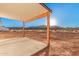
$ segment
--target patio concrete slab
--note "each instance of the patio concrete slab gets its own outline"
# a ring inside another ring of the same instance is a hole
[[[22,38],[24,37],[19,37],[21,38],[12,38],[0,40],[0,56],[28,56],[32,55],[42,49],[46,47],[46,44],[43,43],[32,39],[30,39],[26,37]]]

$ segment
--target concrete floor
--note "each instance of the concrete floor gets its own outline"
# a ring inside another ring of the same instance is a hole
[[[30,39],[26,37],[22,38],[24,37],[19,37],[21,38],[12,38],[0,40],[0,56],[28,56],[32,55],[45,47],[46,47],[46,44],[43,43],[32,39]]]

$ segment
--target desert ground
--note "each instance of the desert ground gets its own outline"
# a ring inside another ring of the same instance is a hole
[[[54,31],[51,30],[50,33],[51,45],[50,56],[79,56],[79,32],[68,32],[60,31],[62,32]],[[33,38],[32,39],[40,41],[44,43],[47,43],[46,38],[46,30],[26,30],[25,32],[25,36],[29,38]],[[21,31],[11,31],[7,32],[0,32],[0,40],[4,39],[5,40],[7,38],[22,37],[23,36],[23,32]]]

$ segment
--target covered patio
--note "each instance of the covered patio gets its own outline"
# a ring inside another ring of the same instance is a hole
[[[5,39],[1,40],[0,41],[0,55],[6,56],[6,55],[10,56],[9,55],[15,56],[19,55],[17,56],[23,55],[21,56],[27,55],[25,56],[35,55],[39,55],[44,51],[45,52],[44,55],[49,55],[50,47],[50,16],[51,10],[46,6],[44,4],[36,3],[22,4],[23,3],[19,4],[21,3],[17,4],[14,4],[16,3],[10,4],[11,3],[7,4],[2,4],[4,3],[0,4],[0,8],[1,6],[0,11],[0,17],[10,18],[11,19],[15,19],[19,21],[23,22],[23,37],[15,38],[17,37],[13,38],[12,38],[4,40]],[[47,39],[46,37],[47,43],[46,44],[32,39],[26,37],[25,34],[25,23],[33,21],[39,18],[43,18],[41,17],[47,17],[46,22],[47,20]]]

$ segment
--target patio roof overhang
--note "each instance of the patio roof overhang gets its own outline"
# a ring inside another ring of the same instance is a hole
[[[48,51],[46,51],[46,55],[49,55],[50,45],[50,12],[52,11],[43,4],[37,3],[26,3],[28,4],[24,3],[0,3],[0,17],[2,17],[9,18],[14,20],[15,19],[16,20],[24,22],[22,23],[26,22],[29,22],[37,19],[40,18],[47,16],[47,43]],[[24,23],[23,25],[23,31],[25,34],[24,29]],[[25,36],[25,35],[26,34],[22,35]]]
[[[43,7],[46,6],[44,4],[36,3],[0,3],[0,17],[3,17],[17,20],[21,21],[26,22],[32,21],[36,19],[41,18],[48,15],[49,13],[49,11],[47,7]]]

